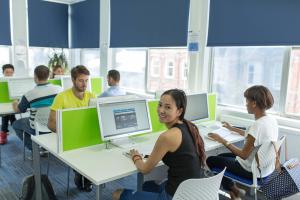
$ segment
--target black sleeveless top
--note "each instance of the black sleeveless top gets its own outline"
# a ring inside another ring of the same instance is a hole
[[[180,129],[182,134],[182,140],[180,145],[175,152],[167,152],[163,158],[163,162],[169,167],[168,174],[168,179],[165,187],[166,191],[169,195],[173,196],[178,187],[180,183],[188,179],[195,178],[200,178],[201,163],[198,155],[196,149],[192,136],[188,129],[187,125],[185,123],[181,124],[177,124],[173,126]]]

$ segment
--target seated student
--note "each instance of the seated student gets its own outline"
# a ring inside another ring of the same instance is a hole
[[[244,92],[244,96],[246,99],[246,106],[249,114],[254,114],[255,118],[254,124],[246,131],[236,128],[234,128],[225,122],[223,126],[229,129],[229,130],[234,131],[245,137],[245,143],[242,149],[239,148],[230,143],[218,135],[213,133],[209,134],[213,139],[221,143],[229,149],[232,153],[219,154],[221,155],[208,157],[207,164],[210,169],[215,168],[228,168],[225,170],[244,178],[252,179],[251,164],[249,158],[254,148],[266,142],[277,141],[278,137],[278,127],[276,119],[266,114],[266,110],[273,106],[274,100],[272,95],[268,88],[258,85],[249,88]],[[222,184],[225,189],[230,191],[231,199],[240,199],[240,196],[244,195],[245,191],[238,188],[232,180],[224,177],[222,181]],[[268,166],[260,166],[262,175],[262,177],[266,177],[273,172],[275,168],[275,164]]]
[[[2,123],[0,135],[0,144],[2,145],[7,143],[8,127],[9,121],[11,125],[16,119],[14,114],[10,115],[8,115],[2,116]],[[6,64],[2,66],[2,70],[4,77],[9,77],[13,76],[14,72],[14,66],[10,64]]]
[[[113,199],[115,200],[119,199],[124,200],[130,199],[131,200],[139,199],[144,200],[154,200],[158,199],[163,200],[171,200],[180,183],[188,179],[195,178],[200,178],[201,169],[205,164],[205,157],[204,143],[196,126],[192,123],[184,119],[187,103],[186,94],[181,90],[174,89],[163,92],[157,110],[160,122],[164,123],[168,129],[168,130],[161,134],[157,140],[151,154],[146,161],[143,161],[142,157],[137,150],[130,150],[133,162],[141,173],[145,174],[151,171],[161,160],[169,167],[168,174],[168,180],[160,185],[155,184],[154,181],[146,182],[143,187],[144,191],[140,191],[134,192],[128,189],[118,190],[113,193]]]
[[[55,65],[52,70],[51,77],[50,76],[51,79],[55,78],[56,75],[64,75],[64,70],[61,65]]]
[[[108,85],[111,87],[109,88],[100,95],[100,97],[106,97],[117,96],[126,95],[126,92],[122,89],[119,86],[120,79],[120,75],[119,71],[115,70],[111,70],[108,72],[107,79]]]
[[[42,107],[46,107],[51,105],[55,96],[62,91],[62,88],[48,83],[49,74],[50,74],[49,68],[43,65],[39,65],[34,70],[34,80],[37,85],[31,90],[25,93],[21,98],[20,102],[16,101],[13,102],[13,108],[15,112],[22,112],[22,113],[26,112],[29,107],[30,111],[30,117],[22,118],[18,120],[13,123],[13,127],[18,137],[23,141],[23,131],[30,134],[35,135],[34,124],[34,120],[37,109]],[[27,133],[25,136],[25,145],[28,149],[32,150],[31,138]]]
[[[71,76],[73,84],[73,87],[64,91],[56,96],[53,103],[51,107],[48,124],[48,128],[54,132],[56,132],[56,110],[60,109],[73,108],[83,107],[88,106],[89,101],[91,98],[95,98],[95,95],[86,90],[87,88],[90,73],[86,67],[81,65],[78,65],[71,70]],[[74,181],[76,185],[79,190],[92,191],[92,185],[90,181],[75,171],[75,176]]]

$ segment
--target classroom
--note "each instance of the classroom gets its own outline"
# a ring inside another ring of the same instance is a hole
[[[264,200],[271,199],[300,200],[300,139],[300,29],[298,25],[300,2],[296,0],[136,0],[0,0],[0,128],[0,200],[34,199],[115,200],[137,199],[184,200],[228,200]]]

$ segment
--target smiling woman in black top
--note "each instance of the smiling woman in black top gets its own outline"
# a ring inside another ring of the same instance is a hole
[[[200,178],[201,167],[205,166],[205,153],[203,141],[196,126],[192,123],[184,119],[184,116],[187,102],[185,93],[181,90],[175,89],[164,92],[161,96],[157,110],[160,122],[164,123],[168,130],[162,133],[157,140],[153,150],[149,157],[146,161],[143,161],[141,156],[137,150],[131,150],[132,159],[138,170],[144,174],[149,173],[157,164],[161,160],[169,167],[168,174],[168,180],[160,185],[156,185],[152,182],[151,184],[146,182],[144,185],[144,191],[138,192],[133,192],[132,190],[124,189],[115,191],[113,195],[113,200],[133,200],[138,199],[149,200],[168,200],[172,198],[179,184],[185,180],[193,178]]]

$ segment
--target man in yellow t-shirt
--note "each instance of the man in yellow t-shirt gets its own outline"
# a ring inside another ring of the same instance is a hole
[[[90,74],[88,70],[85,66],[79,65],[71,70],[71,76],[73,84],[72,88],[64,91],[64,92],[58,94],[55,98],[51,107],[50,106],[51,111],[50,112],[48,124],[48,128],[54,132],[56,132],[56,112],[58,109],[75,108],[88,106],[89,101],[91,98],[95,98],[95,95],[87,91],[86,91],[88,83],[89,76]],[[78,173],[79,172],[73,171],[75,172],[75,176],[74,180],[76,185],[78,189],[87,191],[91,191],[92,187],[91,182]]]

